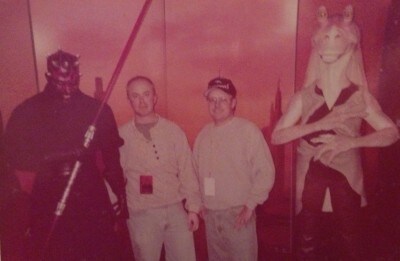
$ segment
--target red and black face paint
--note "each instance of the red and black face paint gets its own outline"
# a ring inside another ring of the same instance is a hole
[[[80,78],[79,69],[79,57],[60,50],[55,53],[47,57],[47,68],[46,77],[49,87],[61,95],[64,100],[68,100],[79,88],[79,82]]]

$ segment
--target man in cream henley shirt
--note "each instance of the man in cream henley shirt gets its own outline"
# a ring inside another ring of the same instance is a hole
[[[174,123],[156,114],[154,109],[157,99],[154,83],[148,78],[143,76],[136,76],[127,83],[127,95],[136,116],[133,120],[120,127],[119,132],[125,143],[120,149],[121,157],[121,165],[127,180],[126,188],[128,209],[130,217],[127,223],[130,234],[134,254],[137,261],[159,260],[163,244],[165,249],[166,260],[194,261],[196,257],[192,232],[198,229],[199,222],[197,214],[200,209],[201,203],[198,182],[192,164],[192,154],[184,132]],[[185,210],[181,201],[185,201]]]

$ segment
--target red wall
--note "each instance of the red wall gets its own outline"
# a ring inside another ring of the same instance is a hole
[[[283,94],[284,98],[293,93],[296,24],[297,12],[297,1],[292,0],[276,1],[247,1],[245,5],[241,0],[219,1],[212,0],[194,1],[176,1],[167,1],[166,12],[167,92],[168,116],[176,121],[185,129],[191,143],[202,126],[210,120],[207,110],[207,105],[202,94],[206,87],[209,80],[219,75],[232,79],[238,90],[238,104],[236,113],[253,121],[261,128],[269,124],[271,106],[274,101],[278,85],[284,90]]]
[[[310,50],[310,38],[317,25],[315,15],[318,6],[325,3],[330,13],[339,12],[349,3],[355,7],[355,19],[362,31],[362,45],[367,76],[371,91],[375,94],[379,75],[381,51],[387,10],[391,0],[375,1],[354,0],[350,1],[339,0],[299,1],[294,0],[276,1],[250,1],[245,5],[240,0],[212,1],[188,1],[168,0],[165,5],[163,1],[153,1],[110,100],[119,124],[126,121],[132,116],[125,98],[125,83],[133,75],[146,74],[152,77],[158,86],[160,98],[158,110],[182,125],[192,142],[202,124],[209,120],[201,94],[208,80],[220,73],[233,79],[239,90],[238,114],[254,121],[261,127],[268,125],[269,112],[279,80],[283,91],[283,105],[285,106],[295,87],[301,88]],[[44,87],[45,57],[59,47],[81,55],[82,90],[91,95],[94,91],[94,77],[102,77],[106,87],[144,1],[55,1],[38,0],[30,2],[34,45],[33,51],[29,21],[27,1],[2,1],[1,20],[2,31],[1,46],[2,67],[0,87],[2,92],[0,108],[6,121],[15,104]],[[35,58],[37,62],[39,85],[36,87]]]
[[[34,51],[30,26],[28,1],[24,0],[7,0],[5,1],[0,1],[0,81],[0,108],[3,119],[3,125],[5,124],[15,106],[27,98],[37,92],[37,88]]]
[[[191,144],[199,130],[209,119],[204,99],[202,95],[208,81],[219,74],[231,78],[238,88],[238,102],[237,114],[249,118],[261,127],[269,124],[269,112],[279,80],[282,89],[293,91],[297,4],[297,0],[271,1],[250,1],[243,5],[243,1],[237,0],[213,1],[215,0],[189,1],[171,0],[167,1],[153,1],[122,71],[109,102],[113,109],[119,124],[131,119],[131,110],[125,96],[125,84],[130,77],[139,74],[149,75],[156,83],[159,96],[158,112],[177,122],[187,133]],[[60,47],[70,52],[81,54],[82,90],[89,94],[93,93],[94,77],[102,77],[106,87],[144,1],[56,1],[37,0],[32,2],[33,33],[37,56],[40,86],[44,86],[45,56]],[[285,91],[283,95],[285,99],[289,94]]]

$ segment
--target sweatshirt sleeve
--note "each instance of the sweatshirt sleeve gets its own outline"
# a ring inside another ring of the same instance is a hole
[[[253,134],[249,135],[250,141],[248,144],[248,159],[250,163],[251,168],[252,184],[252,189],[246,204],[250,209],[254,209],[256,205],[261,204],[267,199],[270,192],[273,186],[275,178],[275,168],[273,160],[268,145],[265,140],[260,130],[255,129]]]
[[[177,156],[179,172],[180,187],[180,191],[183,195],[186,200],[185,204],[185,208],[189,211],[197,213],[200,211],[201,204],[201,200],[199,188],[199,183],[193,166],[192,157],[192,152],[189,146],[186,136],[183,131],[179,129],[177,133],[175,152]]]

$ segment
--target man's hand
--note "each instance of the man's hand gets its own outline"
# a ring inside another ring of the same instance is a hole
[[[199,216],[203,219],[204,219],[207,212],[207,210],[203,205],[200,209],[199,214]]]
[[[240,229],[241,227],[245,226],[252,216],[254,212],[254,210],[250,209],[246,206],[243,206],[242,210],[240,212],[236,218],[235,227],[236,229]]]
[[[121,194],[117,195],[117,202],[113,204],[116,217],[120,219],[127,219],[129,218],[129,214],[127,206],[126,195],[124,194]]]
[[[199,219],[197,214],[193,212],[189,212],[187,216],[188,224],[188,229],[193,232],[197,230],[199,226]]]

